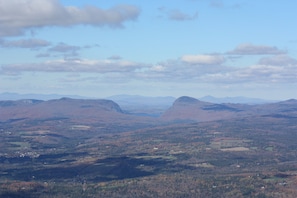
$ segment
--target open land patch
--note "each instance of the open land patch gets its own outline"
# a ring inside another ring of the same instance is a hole
[[[196,123],[170,124],[158,126],[133,127],[133,124],[124,128],[116,124],[78,124],[56,120],[48,121],[38,126],[28,123],[8,124],[0,134],[2,140],[1,145],[5,146],[0,152],[0,197],[18,196],[37,197],[45,198],[50,197],[120,197],[124,195],[128,197],[254,197],[295,197],[297,180],[296,129],[297,120],[293,118],[252,118]]]
[[[251,149],[244,147],[234,147],[230,148],[224,148],[219,150],[224,151],[232,151],[236,152],[243,151],[248,151]]]

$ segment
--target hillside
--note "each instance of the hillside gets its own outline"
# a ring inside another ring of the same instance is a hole
[[[296,141],[297,101],[293,99],[276,103],[261,105],[231,104],[232,103],[219,104],[201,101],[195,98],[184,96],[175,100],[171,107],[158,118],[127,113],[116,103],[110,100],[89,100],[65,98],[47,101],[30,99],[13,101],[0,101],[0,142],[0,161],[1,165],[0,178],[0,197],[95,197],[99,195],[103,197],[120,197],[125,194],[129,197],[144,197],[144,192],[153,195],[148,197],[210,197],[278,197],[296,197],[297,170]],[[181,194],[175,193],[177,188]]]
[[[118,104],[110,100],[101,99],[95,100],[63,98],[60,99],[51,100],[47,101],[26,99],[27,100],[7,101],[0,101],[0,112],[1,110],[0,119],[1,122],[7,122],[15,120],[66,120],[74,122],[81,122],[90,123],[103,122],[108,123],[118,121],[128,121],[136,118],[130,115],[124,114],[122,110]]]
[[[293,99],[274,103],[253,105],[235,103],[223,103],[219,104],[215,103],[205,102],[192,97],[184,96],[176,99],[173,103],[167,103],[167,109],[164,102],[168,100],[164,98],[160,102],[154,106],[150,101],[146,107],[144,101],[135,105],[133,110],[133,102],[130,103],[129,112],[126,105],[124,110],[114,101],[106,99],[79,99],[65,98],[49,100],[47,101],[31,99],[15,100],[17,101],[10,100],[0,101],[0,122],[9,122],[19,120],[62,120],[72,122],[95,123],[108,123],[119,122],[132,124],[139,123],[147,123],[160,124],[170,122],[190,121],[199,122],[230,119],[233,118],[242,118],[252,116],[289,117],[293,117],[297,116],[297,100]],[[161,102],[162,105],[156,108]]]
[[[234,118],[240,118],[252,116],[297,116],[297,100],[292,99],[290,100],[275,103],[256,105],[239,104],[225,103],[220,104],[205,102],[199,100],[191,97],[186,96],[182,96],[176,100],[173,104],[160,118],[164,121],[197,121],[202,122],[207,121],[222,120]]]
[[[165,97],[151,97],[135,95],[116,95],[106,98],[116,102],[116,103],[120,105],[123,110],[131,114],[145,116],[157,117],[159,116],[171,106],[175,99],[174,97],[169,97],[171,96]]]

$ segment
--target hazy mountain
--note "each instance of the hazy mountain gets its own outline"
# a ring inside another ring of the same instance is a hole
[[[249,104],[263,104],[267,103],[278,102],[275,100],[266,100],[257,98],[241,97],[242,96],[234,97],[227,97],[219,98],[211,96],[206,96],[199,98],[199,100],[214,103],[232,103]]]
[[[144,108],[151,107],[169,107],[173,103],[176,98],[171,96],[161,97],[152,97],[136,95],[121,95],[116,95],[105,98],[112,100],[116,102],[123,107],[132,108],[132,106],[140,106]],[[73,98],[78,99],[94,99],[94,98],[77,95],[73,95],[51,94],[22,94],[7,92],[3,93],[0,93],[0,100],[16,100],[27,99],[48,100],[57,99],[65,97]],[[197,99],[202,101],[216,103],[231,103],[254,104],[260,104],[278,102],[274,100],[267,100],[256,98],[240,97],[242,96],[234,97],[225,97],[221,98],[210,96],[205,96]]]
[[[245,117],[252,116],[276,116],[280,117],[297,116],[297,100],[292,99],[290,100],[275,103],[254,105],[229,103],[220,103],[220,104],[201,101],[197,99],[188,96],[184,96],[177,99],[169,109],[162,114],[161,119],[165,121],[183,121],[187,120],[198,121],[206,121],[221,120],[225,119]]]
[[[62,98],[65,97],[79,99],[87,99],[87,97],[85,97],[77,95],[70,95],[52,94],[22,94],[7,92],[3,93],[0,93],[0,100],[13,100],[30,99],[45,100],[49,100]]]
[[[288,99],[290,100],[282,101],[275,103],[260,105],[255,106],[254,109],[256,111],[263,114],[269,114],[281,116],[297,116],[297,100],[295,99]]]
[[[232,105],[222,104],[217,104],[201,101],[197,99],[191,97],[185,96],[181,96],[183,97],[178,98],[173,104],[161,117],[162,119],[167,121],[180,120],[206,121],[217,120],[221,118],[228,118],[235,117],[238,112],[242,111],[241,108],[237,107],[233,103]]]
[[[0,101],[0,122],[5,122],[13,120],[28,119],[32,120],[61,119],[77,122],[94,123],[98,122],[109,123],[121,121],[126,123],[155,121],[157,120],[149,117],[160,117],[159,121],[163,122],[181,121],[196,121],[200,122],[245,117],[252,116],[293,117],[297,116],[297,100],[293,99],[274,103],[252,105],[236,103],[214,103],[202,101],[192,97],[184,96],[172,101],[173,97],[150,97],[121,95],[122,96],[114,96],[109,98],[114,98],[117,102],[106,99],[78,99],[64,98],[44,101],[33,99],[11,100],[4,100]]]
[[[104,99],[96,100],[76,99],[66,98],[60,98],[62,99],[48,100],[50,101],[32,100],[28,99],[24,100],[10,101],[0,101],[0,121],[4,122],[10,120],[29,119],[33,120],[60,119],[72,120],[78,122],[97,122],[101,121],[108,122],[112,122],[118,119],[126,119],[127,115],[124,114],[118,104],[110,100],[102,100]]]
[[[164,97],[152,97],[136,95],[116,95],[106,98],[117,102],[119,105],[124,106],[142,106],[146,107],[155,106],[167,106],[167,107],[171,106],[175,99],[175,98],[170,96]]]
[[[140,115],[157,117],[159,116],[170,107],[175,100],[175,98],[170,96],[166,97],[151,97],[135,95],[116,95],[106,98],[112,100],[119,104],[123,110],[132,114]]]

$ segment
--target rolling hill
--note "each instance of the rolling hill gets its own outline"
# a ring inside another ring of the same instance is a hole
[[[82,99],[60,98],[62,99],[47,100],[49,101],[35,100],[29,99],[13,101],[0,101],[0,122],[6,122],[16,120],[54,120],[52,119],[61,120],[66,120],[74,122],[78,122],[91,123],[100,122],[109,123],[117,121],[124,121],[128,119],[137,119],[133,116],[124,114],[122,110],[118,104],[110,100],[101,99],[95,100],[86,99]]]
[[[201,122],[219,120],[223,120],[235,118],[240,118],[252,116],[297,117],[297,100],[293,99],[274,103],[253,105],[234,103],[213,103],[201,101],[195,98],[183,96],[174,101],[172,105],[168,104],[169,108],[162,110],[158,109],[159,113],[151,115],[149,109],[145,108],[141,109],[138,104],[135,105],[138,113],[131,113],[124,110],[114,101],[106,99],[80,99],[64,98],[45,101],[41,100],[27,99],[13,101],[11,100],[0,101],[0,122],[9,122],[19,120],[68,120],[69,122],[90,123],[112,123],[117,122],[133,124],[138,123],[147,123],[160,124],[169,122],[184,121]],[[150,111],[156,113],[156,109]],[[164,108],[164,100],[162,103]],[[131,102],[131,109],[133,105]]]
[[[293,99],[285,101],[267,104],[255,105],[226,103],[216,104],[217,103],[204,102],[194,98],[186,96],[182,96],[176,100],[170,108],[162,114],[161,119],[164,121],[195,121],[202,122],[206,121],[223,120],[234,118],[241,118],[251,116],[279,116],[277,117],[286,116],[297,116],[297,100]]]

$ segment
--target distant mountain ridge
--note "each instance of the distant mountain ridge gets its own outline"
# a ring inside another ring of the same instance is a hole
[[[177,98],[170,96],[159,96],[154,97],[150,96],[132,95],[123,94],[121,95],[115,95],[103,98],[112,100],[116,102],[121,106],[131,107],[133,105],[137,105],[145,107],[146,106],[150,107],[151,106],[165,106],[169,107],[175,100]],[[0,100],[16,100],[27,99],[48,100],[57,99],[65,97],[77,99],[96,99],[96,97],[87,97],[78,95],[46,94],[21,94],[9,92],[0,93]],[[229,103],[252,104],[262,104],[269,103],[278,102],[278,100],[268,100],[256,98],[252,98],[239,96],[235,97],[221,97],[221,98],[207,95],[203,97],[198,98],[199,100],[207,102],[216,103]]]
[[[184,104],[192,104],[200,102],[198,99],[192,97],[186,96],[182,96],[178,98],[177,98],[174,103],[173,105]]]
[[[140,101],[138,105],[131,101],[130,113],[122,109],[121,105],[109,99],[76,99],[64,97],[63,98],[44,101],[44,100],[29,99],[15,100],[4,100],[0,101],[0,122],[8,122],[12,120],[33,120],[64,119],[72,122],[93,123],[103,123],[122,122],[127,124],[136,122],[147,123],[149,122],[158,123],[181,121],[188,121],[201,122],[219,120],[248,117],[250,116],[285,117],[297,117],[297,100],[293,99],[274,103],[260,104],[255,105],[235,103],[215,103],[207,102],[188,96],[182,96],[171,102],[172,98],[156,98],[162,102],[154,104],[154,99]],[[141,96],[137,99],[143,99]],[[148,102],[147,106],[144,105]]]
[[[107,98],[108,99],[112,100],[119,104],[123,110],[132,114],[146,116],[158,117],[159,116],[166,110],[170,107],[175,100],[175,98],[170,96],[160,97],[152,97],[136,95],[115,95]]]
[[[139,105],[144,107],[148,106],[165,106],[169,107],[174,101],[176,98],[170,96],[156,97],[152,97],[136,95],[114,95],[106,98],[117,102],[119,105],[124,106],[132,106]]]
[[[278,100],[268,100],[256,98],[252,98],[239,96],[235,97],[225,97],[219,98],[211,96],[205,96],[200,98],[199,99],[199,100],[208,102],[217,103],[232,103],[249,104],[262,104],[269,103],[278,102]]]
[[[283,116],[285,117],[290,116],[297,117],[297,100],[293,99],[288,100],[275,103],[252,105],[247,104],[231,103],[213,103],[201,101],[197,99],[190,97],[186,96],[182,96],[176,100],[170,108],[162,114],[161,119],[165,121],[184,121],[189,120],[201,122],[208,121],[220,120],[236,118],[241,118],[251,116],[273,116],[277,115],[279,117]]]
[[[83,99],[61,98],[62,99],[57,99],[45,101],[40,100],[26,99],[19,100],[13,101],[0,101],[0,121],[4,122],[9,120],[22,119],[38,119],[36,120],[45,119],[51,119],[56,118],[74,120],[83,122],[98,121],[113,121],[117,119],[127,118],[118,104],[110,100],[100,99],[93,100],[87,99]]]
[[[57,99],[65,97],[77,99],[90,99],[90,98],[77,95],[70,95],[52,94],[23,94],[8,92],[4,92],[6,93],[0,93],[0,100],[16,100],[29,99],[44,100],[48,100]]]

